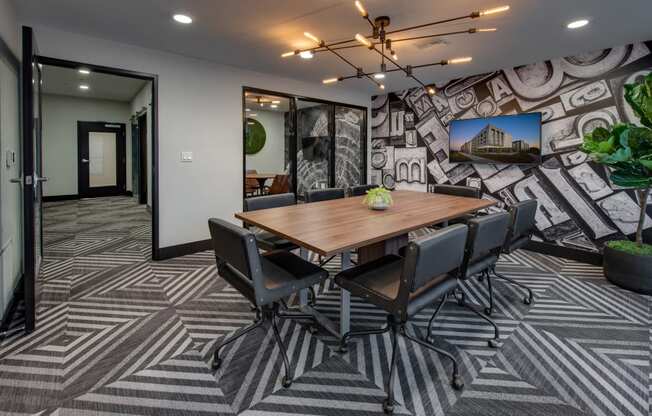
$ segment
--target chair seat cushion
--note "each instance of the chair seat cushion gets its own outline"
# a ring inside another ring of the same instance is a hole
[[[276,235],[265,231],[260,231],[255,234],[258,245],[259,248],[265,251],[284,250],[293,250],[299,247],[295,245],[295,244]]]
[[[266,300],[275,301],[291,294],[299,290],[307,288],[315,284],[328,277],[327,271],[287,251],[281,250],[264,253],[261,257],[262,270],[265,287],[274,295]]]
[[[349,291],[355,296],[367,299],[371,303],[382,308],[397,297],[398,293],[403,263],[403,259],[395,255],[388,255],[372,261],[341,272],[335,277],[335,282],[341,287]]]
[[[426,307],[432,306],[435,301],[448,293],[457,287],[458,283],[457,278],[449,276],[448,274],[443,274],[433,279],[427,284],[416,291],[410,294],[409,303],[407,309],[407,313],[408,317],[411,317]]]

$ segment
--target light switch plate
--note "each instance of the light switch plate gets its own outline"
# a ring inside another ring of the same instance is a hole
[[[193,158],[193,153],[188,151],[183,151],[185,152],[181,152],[181,162],[192,162]]]

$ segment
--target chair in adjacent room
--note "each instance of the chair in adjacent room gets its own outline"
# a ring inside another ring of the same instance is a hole
[[[348,189],[350,198],[351,197],[362,196],[366,195],[367,191],[378,187],[379,185],[368,184],[366,185],[361,185],[353,186]]]
[[[452,354],[435,346],[408,332],[408,320],[423,309],[430,306],[437,298],[446,297],[458,287],[458,274],[464,258],[465,243],[468,234],[466,225],[458,224],[441,230],[409,243],[404,258],[396,255],[386,255],[376,260],[340,272],[335,278],[337,284],[354,295],[362,298],[387,312],[387,324],[384,328],[364,331],[350,332],[344,335],[341,341],[341,352],[347,351],[347,342],[351,337],[391,332],[392,350],[389,376],[386,386],[387,397],[383,404],[383,410],[387,413],[392,413],[394,404],[393,381],[396,376],[398,351],[397,337],[399,333],[409,340],[449,358],[453,364],[452,386],[460,390],[464,385],[457,361]]]
[[[280,174],[275,176],[271,185],[267,188],[267,195],[274,195],[286,193],[290,193],[290,189],[289,174]]]
[[[277,324],[277,318],[286,319],[311,319],[314,323],[314,316],[307,314],[294,313],[290,314],[281,312],[279,307],[283,299],[299,291],[313,286],[326,278],[328,274],[325,270],[285,250],[276,250],[260,254],[255,236],[251,231],[220,219],[211,218],[208,222],[217,263],[218,273],[223,278],[252,304],[256,311],[256,318],[252,324],[238,331],[230,337],[222,341],[214,352],[213,370],[221,366],[220,351],[230,343],[256,329],[261,328],[267,323],[271,325],[276,342],[283,358],[285,373],[281,383],[287,388],[293,383],[293,372]],[[316,327],[310,326],[308,331],[315,333]]]
[[[260,189],[258,180],[251,178],[246,178],[245,181],[245,192],[247,196],[255,195],[257,192],[261,191]],[[257,174],[257,170],[246,170],[246,174]]]
[[[510,221],[510,214],[503,212],[475,218],[468,221],[468,237],[466,241],[465,253],[459,276],[462,287],[468,288],[467,280],[479,275],[485,277],[497,262],[506,237]],[[458,301],[459,305],[463,306],[490,324],[494,329],[494,337],[487,342],[491,348],[498,348],[500,341],[500,331],[496,323],[488,316],[477,310],[471,305],[466,302],[466,296],[463,290]],[[430,337],[433,323],[447,299],[443,297],[430,319],[428,326],[428,337]],[[488,308],[493,308],[491,297]]]
[[[510,209],[511,221],[506,239],[502,249],[502,253],[510,254],[517,250],[525,247],[530,241],[535,229],[536,223],[535,217],[538,206],[537,200],[527,200],[512,205]],[[533,293],[531,289],[519,282],[502,274],[497,273],[494,264],[485,275],[489,292],[490,300],[490,305],[484,312],[491,316],[493,310],[493,288],[491,283],[492,275],[509,283],[519,287],[528,293],[523,299],[524,304],[531,305],[533,298]]]

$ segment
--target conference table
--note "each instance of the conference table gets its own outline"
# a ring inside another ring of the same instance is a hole
[[[260,188],[262,194],[262,189],[264,188],[266,181],[270,179],[274,179],[278,174],[270,173],[247,173],[245,176],[246,179],[252,179],[258,181],[259,187]]]
[[[324,257],[336,255],[341,256],[343,270],[351,267],[350,253],[352,249],[357,249],[359,265],[388,254],[397,253],[399,248],[407,244],[409,232],[428,226],[445,222],[495,205],[495,201],[413,191],[393,191],[392,196],[394,203],[390,208],[384,211],[370,210],[363,202],[364,196],[347,198],[246,212],[235,213],[235,217],[247,224],[252,225],[288,240],[300,247],[302,257],[307,259],[309,250]],[[340,317],[339,328],[329,319],[307,304],[307,290],[300,293],[300,306],[305,312],[313,314],[321,325],[334,335],[341,336],[350,330],[350,293],[342,288],[340,296]]]

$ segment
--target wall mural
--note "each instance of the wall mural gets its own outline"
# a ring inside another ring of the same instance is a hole
[[[644,42],[516,67],[455,80],[438,86],[438,93],[431,97],[421,87],[372,97],[371,182],[393,189],[432,191],[434,184],[459,184],[482,188],[484,198],[497,201],[500,210],[518,201],[536,199],[540,202],[537,214],[538,241],[591,251],[599,251],[604,242],[633,234],[638,220],[637,198],[634,192],[621,189],[610,182],[605,168],[595,164],[579,148],[584,134],[599,126],[610,126],[617,122],[637,123],[636,117],[624,99],[623,85],[635,81],[652,71],[652,42]],[[451,120],[514,114],[528,112],[543,112],[542,141],[543,164],[536,166],[475,164],[455,164],[448,161],[448,125]],[[648,237],[652,232],[652,220],[648,217],[646,227]],[[652,198],[648,203],[648,215],[652,217]]]
[[[364,111],[357,109],[339,106],[335,106],[335,157],[332,157],[330,131],[329,127],[330,105],[319,105],[298,110],[297,115],[298,128],[297,143],[297,191],[300,196],[307,190],[329,187],[330,178],[329,174],[330,164],[335,162],[335,187],[347,187],[360,184],[363,173],[363,155],[362,136],[364,121]]]

